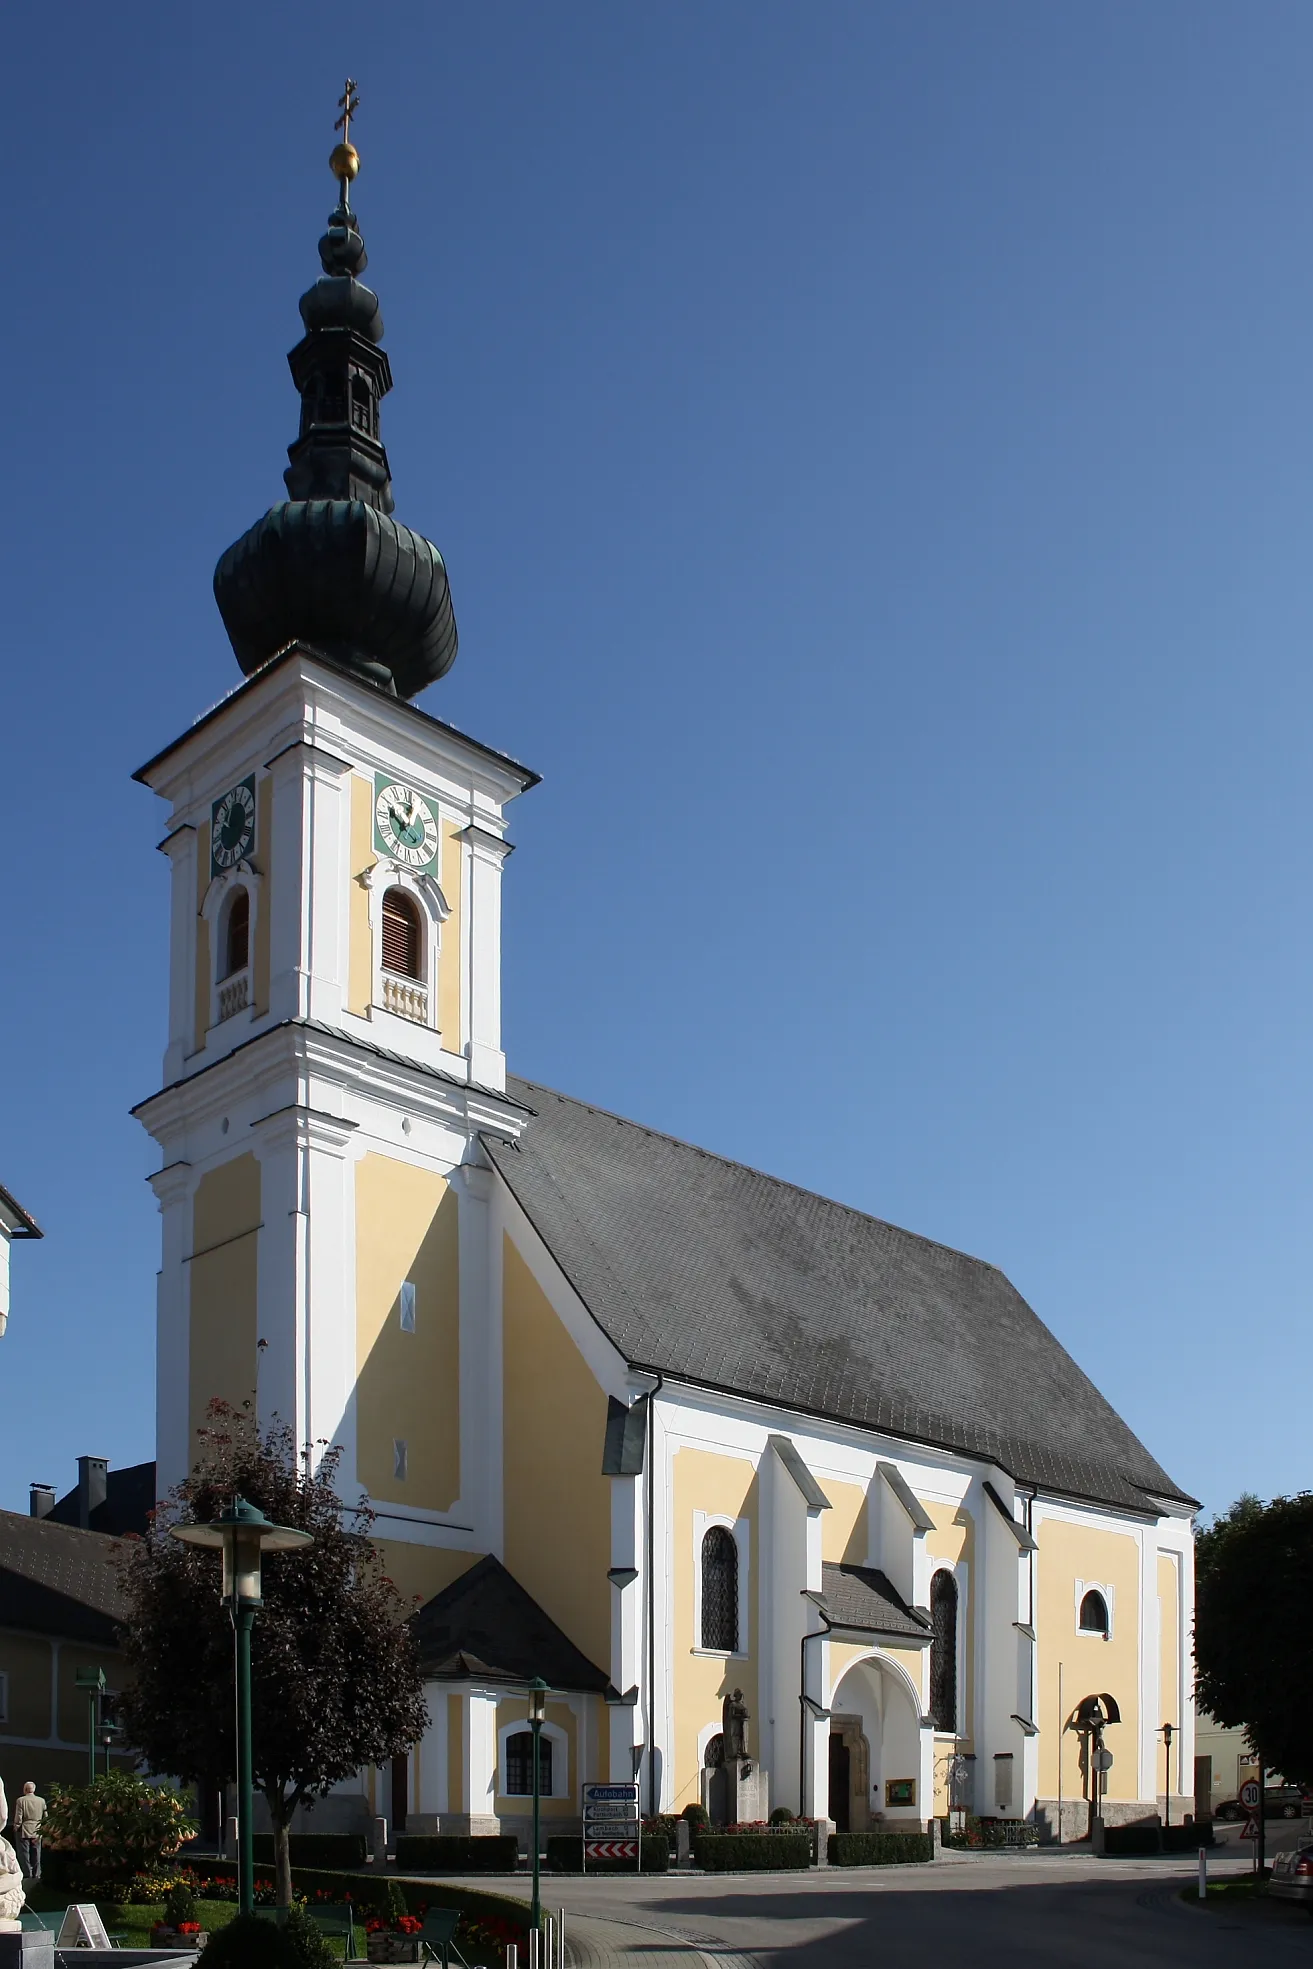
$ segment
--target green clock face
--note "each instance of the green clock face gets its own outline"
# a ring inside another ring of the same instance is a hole
[[[437,822],[431,807],[422,795],[402,782],[387,779],[380,775],[376,782],[375,821],[376,842],[381,850],[399,862],[414,868],[424,867],[435,859],[439,843]]]
[[[254,780],[252,776],[238,784],[213,803],[211,833],[212,874],[217,875],[234,866],[251,852],[255,837],[256,811]]]

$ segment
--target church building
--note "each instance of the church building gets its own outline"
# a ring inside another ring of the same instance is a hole
[[[324,1830],[379,1811],[412,1830],[523,1831],[531,1786],[525,1683],[550,1684],[541,1768],[546,1828],[578,1824],[582,1783],[640,1779],[644,1812],[704,1803],[719,1820],[761,1819],[780,1805],[856,1830],[921,1826],[953,1805],[991,1816],[1085,1830],[1090,1738],[1068,1727],[1088,1698],[1110,1700],[1103,1810],[1110,1821],[1192,1809],[1192,1515],[1195,1508],[996,1267],[511,1073],[501,1042],[501,908],[514,808],[537,774],[414,701],[457,657],[447,572],[437,548],[396,520],[379,408],[393,381],[350,190],[360,161],[347,142],[332,157],[340,188],[289,364],[301,404],[286,493],[218,562],[214,592],[243,680],[137,773],[168,809],[161,846],[171,871],[169,1026],[160,1088],[134,1110],[158,1147],[158,1485],[161,1496],[190,1469],[207,1404],[217,1396],[292,1424],[299,1442],[341,1445],[344,1502],[369,1494],[391,1577],[417,1603],[430,1721],[392,1770],[365,1772],[315,1813]]]

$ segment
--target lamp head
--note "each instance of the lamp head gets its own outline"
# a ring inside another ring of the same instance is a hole
[[[528,1685],[529,1707],[529,1718],[531,1722],[540,1723],[544,1720],[548,1687],[540,1678],[534,1677]]]
[[[223,1562],[221,1597],[232,1604],[255,1608],[261,1604],[261,1552],[301,1549],[313,1542],[313,1534],[272,1524],[258,1508],[237,1495],[219,1518],[207,1524],[187,1524],[171,1527],[171,1534],[182,1542],[200,1547],[221,1549]]]

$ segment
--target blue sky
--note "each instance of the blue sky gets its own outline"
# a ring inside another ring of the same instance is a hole
[[[48,1231],[14,1256],[14,1315],[0,1351],[0,1504],[24,1509],[29,1480],[69,1484],[79,1451],[131,1462],[152,1453],[155,1214],[151,1147],[127,1109],[157,1085],[165,1031],[165,876],[160,809],[129,773],[236,681],[209,581],[221,550],[277,496],[296,406],[284,359],[334,188],[325,163],[343,73],[361,82],[359,209],[397,385],[384,410],[400,517],[440,543],[452,576],[462,655],[424,705],[544,773],[516,813],[505,938],[507,1046],[516,1069],[998,1262],[1173,1474],[1211,1508],[1309,1483],[1310,733],[1313,12],[1182,0],[695,5],[229,5],[19,9],[6,35],[4,639],[0,774],[6,901],[0,988],[0,1174]]]

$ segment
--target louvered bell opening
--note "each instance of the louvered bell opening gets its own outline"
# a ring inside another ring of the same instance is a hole
[[[249,897],[245,888],[240,888],[234,897],[228,912],[226,928],[225,969],[224,978],[231,977],[247,967],[249,952]]]
[[[385,894],[383,902],[382,945],[382,964],[384,969],[396,975],[421,981],[423,974],[421,927],[419,910],[414,900],[403,891],[392,889]]]

